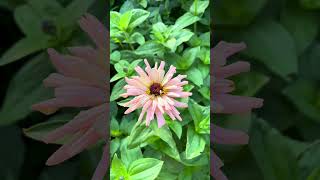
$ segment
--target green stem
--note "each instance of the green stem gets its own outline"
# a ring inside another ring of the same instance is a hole
[[[131,43],[128,43],[132,51],[134,51],[134,48]]]

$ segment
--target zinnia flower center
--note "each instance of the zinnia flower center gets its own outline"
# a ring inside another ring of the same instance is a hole
[[[154,83],[150,86],[149,91],[150,89],[150,94],[152,94],[158,96],[162,94],[163,89],[161,85],[162,84],[156,83]]]

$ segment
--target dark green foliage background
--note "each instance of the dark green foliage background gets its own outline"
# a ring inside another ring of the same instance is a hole
[[[1,82],[0,97],[1,108],[0,117],[0,179],[5,180],[84,180],[91,179],[95,168],[102,155],[101,146],[88,151],[86,151],[64,163],[53,167],[44,166],[49,156],[58,149],[61,145],[52,145],[31,139],[24,134],[24,130],[42,122],[57,120],[64,123],[72,118],[79,110],[64,110],[53,116],[46,116],[36,112],[31,112],[31,104],[44,100],[52,96],[52,90],[43,88],[42,81],[53,69],[48,58],[45,54],[45,49],[31,52],[16,59],[9,64],[4,63],[6,58],[3,57],[14,44],[27,36],[23,32],[20,25],[15,20],[14,14],[17,7],[27,4],[26,0],[2,0],[0,3],[0,15],[1,19],[0,23],[1,31],[0,59],[1,63],[0,70],[0,78]],[[62,42],[51,41],[54,45],[49,45],[46,47],[53,47],[60,51],[65,52],[65,48],[77,44],[82,44],[86,45],[91,44],[86,34],[76,25],[77,21],[73,19],[72,24],[68,30],[72,30],[74,36],[64,37],[59,37],[66,40]],[[107,1],[87,1],[91,6],[88,11],[92,13],[102,21],[107,19],[105,12]],[[34,23],[28,25],[29,21],[26,21],[24,28],[36,28],[40,29],[40,23],[30,21]],[[77,1],[67,0],[57,0],[65,8],[71,3]],[[44,4],[44,7],[54,1],[43,1],[33,0],[38,5]],[[31,41],[30,46],[35,45],[39,42],[36,36]],[[82,11],[80,15],[87,11],[86,3],[82,3]],[[40,135],[47,132],[48,128],[41,131],[31,131]],[[48,17],[39,14],[39,21],[47,20]],[[29,11],[25,16],[26,20],[30,19],[29,15],[35,12]],[[12,51],[17,54],[24,51],[23,47],[22,49]],[[65,29],[63,35],[68,33]],[[80,7],[77,11],[81,11]],[[42,90],[36,91],[38,89]]]
[[[259,179],[272,180],[316,180],[320,179],[319,161],[320,133],[319,79],[320,75],[319,36],[319,13],[320,7],[317,0],[244,0],[240,1],[230,0],[217,0],[211,2],[212,25],[214,34],[214,45],[221,40],[232,42],[245,42],[248,46],[246,50],[231,58],[230,61],[245,60],[251,63],[251,72],[242,74],[232,79],[237,83],[235,94],[252,95],[264,99],[264,106],[251,115],[229,116],[217,116],[214,121],[223,126],[248,131],[250,136],[249,146],[215,146],[216,150],[225,163],[223,169],[230,180],[255,180]]]

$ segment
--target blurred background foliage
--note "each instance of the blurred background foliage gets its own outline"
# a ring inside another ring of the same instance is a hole
[[[229,60],[245,60],[251,62],[251,72],[243,74],[234,78],[236,85],[236,94],[256,96],[264,99],[264,106],[250,115],[217,116],[216,122],[223,126],[248,131],[250,136],[249,146],[215,146],[225,163],[223,169],[230,180],[255,180],[259,179],[274,180],[320,180],[320,140],[320,98],[319,94],[320,66],[319,31],[320,5],[318,0],[217,0],[211,3],[211,13],[214,45],[221,40],[232,42],[243,42],[247,43],[247,49]]]
[[[0,0],[1,29],[0,64],[0,78],[2,85],[0,92],[0,100],[1,104],[0,115],[0,137],[1,141],[0,158],[0,180],[24,180],[28,179],[37,180],[64,180],[81,179],[85,180],[90,179],[95,168],[101,156],[101,148],[93,148],[70,160],[62,164],[56,166],[50,167],[45,166],[46,159],[60,146],[56,145],[48,145],[32,139],[38,139],[49,131],[63,124],[74,116],[80,110],[64,110],[51,116],[46,116],[39,113],[31,111],[31,105],[35,103],[52,97],[52,90],[43,87],[42,82],[54,69],[51,64],[46,52],[47,47],[54,48],[62,52],[67,52],[66,48],[75,45],[92,45],[85,33],[81,31],[77,23],[78,19],[85,13],[88,12],[98,17],[102,22],[106,22],[108,15],[106,12],[108,1],[92,0],[85,1],[79,0]]]
[[[112,161],[110,179],[155,180],[201,180],[210,179],[209,167],[210,143],[209,137],[210,129],[210,78],[209,74],[210,68],[210,21],[209,0],[119,0],[111,1],[110,22],[110,73],[111,81],[110,110],[111,114],[110,131],[111,137],[110,154]],[[126,92],[123,87],[126,83],[124,78],[138,74],[133,70],[138,65],[144,68],[143,59],[147,59],[152,67],[161,61],[166,63],[164,70],[168,71],[171,65],[176,66],[176,74],[187,75],[186,79],[189,83],[183,87],[185,92],[192,92],[192,96],[185,98],[179,98],[177,100],[188,104],[188,108],[178,108],[183,121],[173,120],[165,114],[166,125],[158,129],[155,118],[147,128],[144,119],[142,123],[137,122],[141,108],[124,116],[125,108],[120,106],[134,97],[124,99],[119,95]],[[141,163],[138,173],[132,170],[136,166],[137,162]]]

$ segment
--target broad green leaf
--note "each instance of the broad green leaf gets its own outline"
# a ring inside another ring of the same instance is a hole
[[[144,158],[137,160],[132,163],[129,168],[128,171],[131,180],[153,180],[157,177],[161,170],[163,163],[163,161],[151,158]]]
[[[270,127],[263,120],[255,119],[253,122],[250,133],[250,140],[249,145],[252,152],[263,174],[264,179],[285,179],[298,180],[298,163],[295,154],[293,150],[299,146],[298,144],[289,144],[287,138],[282,136],[280,133]]]
[[[297,73],[298,67],[297,53],[295,46],[294,41],[291,36],[282,25],[274,21],[270,20],[262,20],[257,23],[252,24],[249,28],[243,31],[239,32],[235,34],[229,34],[229,36],[233,36],[232,40],[238,41],[242,41],[246,43],[247,49],[242,53],[249,57],[258,61],[264,64],[272,71],[283,78],[287,78],[288,75],[295,73]]]
[[[112,91],[110,98],[110,101],[114,101],[118,99],[119,99],[121,94],[125,93],[125,90],[122,88],[124,87],[126,83],[124,79],[122,79],[116,83],[113,88]]]
[[[43,138],[50,132],[51,132],[56,129],[63,126],[64,125],[74,118],[76,114],[74,113],[59,113],[61,114],[57,114],[49,118],[48,121],[47,121],[37,124],[25,129],[23,129],[23,131],[26,136],[35,140],[42,141]],[[57,140],[57,141],[53,143],[57,144],[63,144],[69,140],[72,136],[66,136],[65,138]]]
[[[135,53],[139,55],[144,55],[148,54],[152,55],[162,53],[163,51],[163,46],[160,44],[156,42],[152,41],[149,41],[144,44],[140,46],[136,49]]]
[[[300,56],[299,61],[299,73],[300,77],[302,77],[313,80],[320,80],[320,72],[318,67],[320,66],[320,60],[319,62],[320,54],[320,44],[316,43],[318,44],[316,44],[307,50]]]
[[[67,123],[69,119],[67,120],[63,120],[49,121],[37,124],[29,128],[25,129],[24,128],[24,133],[26,136],[35,140],[42,141],[43,138],[50,132],[60,127],[61,127]],[[71,137],[69,136],[67,137],[62,139],[55,142],[55,144],[62,144],[66,143],[67,140],[70,140]],[[63,117],[62,119],[64,119]]]
[[[317,175],[319,178],[320,156],[320,141],[316,141],[316,142],[307,147],[299,156],[299,161],[298,159],[299,165],[299,170],[300,174],[299,175],[300,179],[314,178],[312,176],[316,177]],[[310,178],[309,176],[310,174]]]
[[[134,122],[134,114],[131,114],[123,116],[122,120],[121,121],[120,128],[121,132],[126,134],[129,135],[130,135],[131,132],[136,122],[135,120]]]
[[[168,125],[172,131],[176,134],[179,139],[181,138],[182,132],[182,125],[177,121],[170,121],[172,122],[168,123]]]
[[[194,62],[200,50],[200,47],[195,47],[193,48],[187,49],[183,52],[183,56],[182,56],[181,60],[177,60],[177,67],[178,69],[182,69],[184,70],[190,68],[191,66]]]
[[[148,4],[148,1],[146,0],[139,0],[139,3],[142,7],[146,8]]]
[[[114,27],[114,28],[116,27],[118,28],[119,27],[120,17],[121,19],[121,14],[117,12],[113,11],[111,11],[110,14],[110,24],[111,28]]]
[[[256,94],[262,87],[268,83],[270,78],[266,76],[263,74],[255,72],[247,72],[249,73],[242,74],[234,78],[233,79],[235,83],[237,88],[236,89],[234,92],[234,94],[246,96],[252,96]]]
[[[113,156],[118,150],[120,146],[120,139],[118,138],[114,138],[116,139],[111,140],[110,151],[110,155]]]
[[[96,0],[88,0],[84,1],[80,0],[72,0],[74,1],[70,2],[63,12],[60,15],[57,19],[57,21],[63,25],[65,27],[67,27],[75,25],[76,23],[80,18],[82,16],[86,13],[88,9],[95,1]]]
[[[134,9],[130,12],[132,12],[132,15],[131,20],[129,26],[130,29],[133,29],[141,24],[149,17],[150,13],[150,12],[140,9]]]
[[[320,9],[320,2],[317,0],[299,0],[300,4],[306,9],[310,9],[312,10],[316,9]]]
[[[117,156],[117,154],[115,154],[112,161],[111,166],[110,175],[111,179],[128,179],[128,175],[127,170],[125,166],[122,162]]]
[[[0,150],[0,159],[1,157],[0,166],[0,172],[1,178],[5,179],[6,176],[11,178],[13,180],[19,179],[19,176],[26,167],[23,166],[26,154],[27,149],[25,144],[22,138],[23,136],[21,133],[21,128],[17,126],[8,126],[6,127],[0,127],[0,139],[3,144],[3,145]]]
[[[47,36],[31,36],[20,40],[17,42],[1,56],[0,62],[0,66],[2,66],[16,61],[21,59],[22,58],[27,56],[44,49],[48,46],[47,39],[48,41]]]
[[[210,64],[210,52],[209,48],[203,47],[201,47],[201,49],[198,54],[199,59],[205,64],[207,65]]]
[[[33,11],[32,12],[32,8],[28,5],[24,5],[17,7],[14,12],[15,21],[21,30],[26,35],[33,35],[41,33],[43,33],[41,30],[41,24],[42,18]]]
[[[121,29],[123,31],[127,31],[127,29],[129,25],[132,15],[132,12],[130,11],[129,11],[125,12],[125,13],[121,15],[119,23],[119,29]]]
[[[28,3],[31,7],[34,12],[44,18],[49,18],[49,19],[57,17],[63,10],[64,9],[61,5],[57,0],[28,0]]]
[[[158,128],[157,123],[153,122],[152,122],[150,126],[152,128],[154,135],[158,137],[169,145],[171,148],[176,149],[176,144],[172,136],[172,134],[168,126],[163,126],[160,128]]]
[[[185,13],[184,15],[177,19],[173,27],[172,26],[172,30],[176,31],[176,32],[189,26],[200,20],[201,19],[197,16],[196,16],[189,12]]]
[[[309,81],[301,79],[293,83],[286,88],[285,88],[283,92],[291,101],[298,109],[301,112],[313,120],[317,122],[320,122],[320,98],[318,90],[318,87],[316,83],[312,81]]]
[[[113,137],[117,137],[122,135],[121,130],[120,132],[119,124],[115,117],[112,117],[111,119],[110,128],[111,136]]]
[[[313,171],[308,177],[307,180],[318,180],[320,177],[320,167],[319,167]]]
[[[293,3],[287,3],[287,7],[284,10],[281,15],[281,22],[288,31],[292,36],[295,42],[296,48],[300,55],[310,44],[311,44],[316,37],[319,29],[319,25],[317,15],[315,12],[304,10],[295,2],[291,2]]]
[[[111,53],[110,58],[111,62],[109,63],[114,64],[120,61],[121,57],[121,53],[119,51],[115,51]]]
[[[192,67],[194,68],[189,69],[186,73],[188,81],[189,80],[199,87],[201,87],[203,85],[203,81],[202,74],[199,69]]]
[[[196,16],[200,15],[198,14],[203,14],[208,6],[209,6],[209,0],[203,0],[205,1],[199,0],[194,0],[194,1],[191,7],[190,8],[190,12]]]
[[[187,136],[186,154],[186,159],[192,159],[196,157],[201,155],[201,154],[204,150],[206,143],[204,139],[200,135],[195,132],[193,127],[191,126],[188,127]]]
[[[194,34],[194,33],[188,30],[185,29],[178,31],[176,31],[176,33],[171,34],[175,37],[176,41],[176,46],[178,46],[185,42],[189,41]]]
[[[2,118],[0,122],[0,125],[12,124],[22,119],[32,112],[31,107],[32,105],[41,101],[46,100],[52,97],[52,93],[47,89],[43,88],[42,82],[53,70],[46,54],[41,54],[30,60],[19,70],[11,81],[8,88],[3,105],[0,112],[0,115]]]
[[[133,33],[130,37],[130,43],[138,43],[139,45],[143,45],[145,43],[145,39],[143,35],[141,33],[137,32]]]
[[[210,132],[210,124],[209,126],[210,118],[210,110],[209,106],[202,106],[198,104],[192,99],[191,99],[188,104],[188,110],[194,122],[195,130],[197,133],[202,134],[209,134]]]
[[[129,137],[128,138],[128,148],[132,149],[140,145],[146,141],[146,140],[152,136],[153,136],[153,132],[151,128],[144,126],[146,125],[142,122],[137,122],[133,129],[132,130]]]
[[[213,14],[212,17],[214,17],[216,26],[217,25],[247,25],[251,23],[260,11],[266,4],[268,0],[244,0],[240,1],[228,0],[222,0],[224,1],[219,1],[214,3],[211,10]]]
[[[155,149],[156,151],[161,152],[178,161],[180,161],[180,155],[178,150],[176,149],[178,148],[172,148],[167,144],[169,143],[167,143],[162,140],[157,140],[155,141],[148,141],[148,145]]]
[[[121,153],[121,159],[124,164],[128,169],[129,167],[129,165],[133,163],[135,161],[139,159],[143,158],[143,156],[140,147],[138,147],[130,149],[127,148],[127,138],[122,141],[120,149]]]

